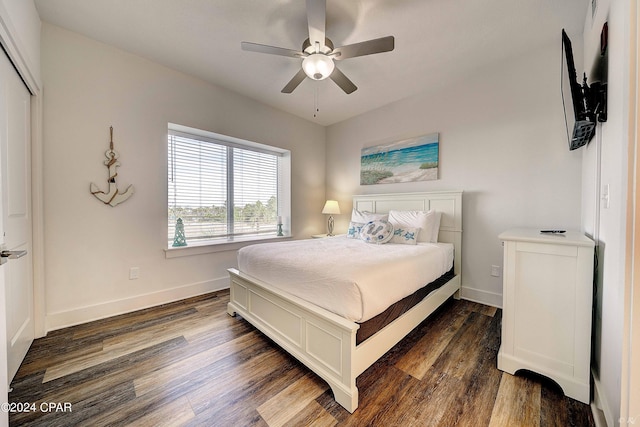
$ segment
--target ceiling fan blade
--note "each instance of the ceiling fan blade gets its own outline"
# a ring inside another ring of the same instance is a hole
[[[284,93],[292,93],[295,88],[307,77],[304,71],[304,70],[301,69],[287,84],[282,90],[281,92]]]
[[[289,49],[254,43],[248,42],[241,42],[242,50],[262,53],[271,54],[290,57],[302,58],[306,56],[303,52],[297,51]]]
[[[306,2],[310,44],[315,47],[315,43],[318,42],[321,50],[325,45],[325,36],[326,14],[326,0],[307,0]]]
[[[361,42],[336,48],[330,53],[336,60],[340,60],[372,54],[391,51],[394,49],[394,36],[388,36]]]
[[[357,86],[352,82],[336,67],[335,67],[333,71],[329,77],[347,94],[350,94],[356,90],[357,90]]]

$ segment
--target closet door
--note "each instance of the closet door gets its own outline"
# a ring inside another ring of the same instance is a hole
[[[0,51],[0,202],[1,208],[0,231],[0,271],[4,284],[7,354],[7,371],[8,381],[12,380],[34,339],[33,299],[32,238],[30,148],[31,144],[30,119],[30,94],[5,54]]]

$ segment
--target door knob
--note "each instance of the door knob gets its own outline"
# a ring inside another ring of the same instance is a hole
[[[4,250],[0,252],[0,257],[4,258],[13,259],[21,258],[23,256],[27,254],[27,250],[16,251],[12,251]]]

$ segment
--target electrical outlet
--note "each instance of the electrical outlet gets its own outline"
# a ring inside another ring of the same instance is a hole
[[[140,270],[139,267],[132,267],[130,268],[129,279],[131,280],[138,279],[140,274]]]
[[[498,277],[500,276],[500,266],[496,265],[492,265],[491,268],[491,276]]]

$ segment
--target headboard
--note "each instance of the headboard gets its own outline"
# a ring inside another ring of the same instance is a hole
[[[455,249],[454,258],[454,274],[461,274],[462,236],[462,191],[437,191],[435,192],[405,193],[377,194],[359,195],[353,197],[353,207],[361,211],[366,211],[378,213],[386,213],[392,210],[406,210],[427,211],[432,209],[442,213],[438,241],[448,243],[452,243]]]

